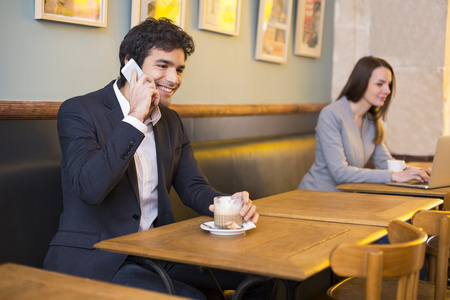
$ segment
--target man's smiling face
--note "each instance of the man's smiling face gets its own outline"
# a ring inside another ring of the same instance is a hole
[[[142,66],[142,71],[146,74],[154,78],[158,90],[160,95],[160,99],[159,106],[168,107],[171,103],[171,98],[181,85],[182,81],[182,73],[185,67],[185,55],[183,49],[175,49],[169,52],[156,48],[152,48],[149,55],[144,59]]]

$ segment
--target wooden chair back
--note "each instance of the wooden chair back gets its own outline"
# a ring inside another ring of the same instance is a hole
[[[331,268],[337,275],[345,277],[366,277],[366,299],[373,300],[381,298],[382,277],[398,277],[397,299],[416,299],[420,268],[422,268],[424,261],[427,234],[418,228],[402,221],[395,220],[390,223],[388,229],[388,236],[391,244],[382,245],[382,244],[359,245],[349,244],[343,244],[336,247],[331,254],[330,260]]]
[[[413,216],[412,221],[413,225],[422,228],[429,236],[438,236],[437,258],[435,280],[435,299],[445,299],[448,277],[450,237],[450,211],[435,211],[423,210],[418,212]]]

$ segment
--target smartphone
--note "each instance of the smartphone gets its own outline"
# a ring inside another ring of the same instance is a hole
[[[134,59],[130,59],[127,63],[121,70],[122,73],[129,83],[130,83],[132,71],[134,69],[136,69],[137,73],[137,80],[143,73],[143,72]]]

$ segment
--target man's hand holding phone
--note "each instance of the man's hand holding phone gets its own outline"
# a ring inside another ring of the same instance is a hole
[[[129,115],[133,116],[142,121],[146,120],[155,106],[159,104],[160,97],[159,92],[156,88],[156,84],[154,78],[142,72],[140,68],[133,59],[130,59],[122,70],[122,72],[129,83],[128,96],[128,100],[130,104],[130,110]]]

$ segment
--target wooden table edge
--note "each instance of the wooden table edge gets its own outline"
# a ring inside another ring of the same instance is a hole
[[[339,191],[343,192],[354,193],[377,194],[390,195],[396,195],[408,197],[441,198],[445,197],[450,196],[450,192],[447,192],[443,195],[439,190],[441,188],[431,189],[423,189],[408,187],[403,187],[397,186],[396,189],[390,189],[386,190],[380,189],[371,189],[366,186],[374,185],[378,187],[385,184],[377,184],[365,183],[361,184],[355,183],[348,183],[342,184],[336,187]],[[438,190],[438,192],[434,191]]]
[[[308,216],[292,216],[291,214],[279,213],[263,211],[259,211],[259,216],[264,216],[295,219],[301,220],[318,221],[345,224],[362,225],[367,226],[386,227],[389,225],[389,221],[381,222],[370,222],[362,223],[358,220],[350,221],[345,221],[331,218],[327,216],[322,217]],[[430,210],[435,208],[444,203],[444,200],[439,198],[429,198],[429,200],[435,200],[435,202],[429,204],[419,208],[417,210],[396,218],[396,220],[406,221],[412,218],[413,215],[419,210]]]

